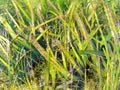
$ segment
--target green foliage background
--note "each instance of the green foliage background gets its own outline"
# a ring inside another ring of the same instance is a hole
[[[82,90],[119,90],[120,88],[119,76],[120,72],[120,48],[119,44],[120,26],[119,20],[120,21],[119,15],[120,15],[120,0],[58,0],[2,0],[0,2],[0,72],[0,89],[12,89],[19,90],[17,89],[44,90],[75,90],[73,89]]]

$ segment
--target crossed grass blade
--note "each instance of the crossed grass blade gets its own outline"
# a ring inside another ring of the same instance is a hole
[[[34,46],[39,52],[40,53],[43,55],[46,60],[48,60],[48,55],[46,51],[39,45],[34,36],[32,36],[31,41],[32,42]],[[57,63],[57,59],[56,61],[54,57],[50,57],[50,61],[56,68],[57,69],[62,73],[64,73],[64,74],[67,78],[69,75],[69,74],[62,66]]]

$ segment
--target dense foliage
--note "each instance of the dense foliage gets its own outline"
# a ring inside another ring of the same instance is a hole
[[[1,0],[0,3],[0,54],[0,88],[3,89],[14,89],[16,90],[21,89],[40,90],[38,89],[49,90],[75,90],[73,89],[80,90],[119,90],[120,88],[119,76],[120,72],[120,49],[119,45],[120,23],[120,9],[119,0]]]

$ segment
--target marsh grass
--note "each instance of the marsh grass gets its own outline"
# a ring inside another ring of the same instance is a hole
[[[119,0],[112,1],[102,0],[98,1],[92,0],[86,0],[82,1],[76,0],[59,0],[55,1],[49,0],[26,0],[22,1],[15,0],[11,0],[9,4],[4,7],[1,7],[2,11],[0,14],[0,21],[1,25],[0,34],[0,78],[1,76],[0,85],[0,89],[13,89],[17,90],[19,89],[42,90],[62,90],[60,89],[69,90],[75,89],[78,90],[119,90],[120,86],[119,73],[120,75],[120,62],[119,31],[120,27],[119,18]]]

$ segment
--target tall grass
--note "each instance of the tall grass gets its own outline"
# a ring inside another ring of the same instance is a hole
[[[0,34],[0,66],[1,74],[0,72],[1,80],[1,84],[0,88],[7,89],[7,88],[12,89],[31,89],[29,90],[37,89],[52,90],[57,89],[57,90],[61,89],[68,90],[76,89],[83,90],[119,90],[119,83],[120,65],[119,61],[120,57],[119,44],[119,31],[120,27],[119,18],[119,0],[112,1],[102,0],[98,1],[92,0],[86,0],[82,1],[78,0],[59,0],[55,1],[49,0],[27,0],[21,1],[15,0],[11,0],[7,6],[1,8],[0,21],[1,25]]]

